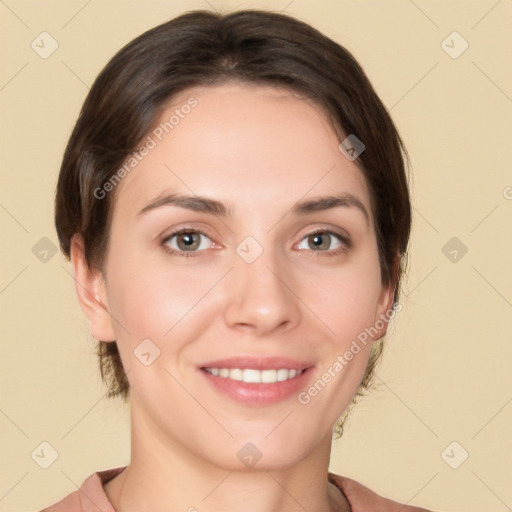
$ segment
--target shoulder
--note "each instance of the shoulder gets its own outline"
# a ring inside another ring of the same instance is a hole
[[[113,507],[103,489],[103,485],[123,471],[126,467],[120,467],[102,471],[96,472],[87,478],[83,483],[79,489],[71,493],[60,501],[40,511],[41,512],[96,512],[100,510],[103,512],[115,512]]]
[[[363,512],[370,510],[373,512],[431,512],[426,509],[402,504],[383,497],[377,494],[368,488],[354,480],[346,477],[329,473],[328,475],[329,481],[338,487],[348,500],[350,504],[352,512]]]

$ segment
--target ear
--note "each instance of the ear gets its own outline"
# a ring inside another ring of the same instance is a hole
[[[80,305],[88,320],[90,332],[95,339],[102,341],[115,341],[115,335],[109,310],[104,277],[100,270],[90,269],[85,259],[85,254],[82,236],[74,235],[71,240],[70,255],[73,271],[76,291]]]
[[[399,268],[400,262],[399,256],[396,256],[393,267],[392,276],[390,282],[387,286],[383,284],[376,311],[376,316],[374,326],[377,331],[377,333],[372,337],[373,341],[377,341],[386,335],[388,323],[395,315],[393,309],[400,267]]]

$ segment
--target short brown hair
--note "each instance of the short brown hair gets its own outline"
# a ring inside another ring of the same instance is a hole
[[[173,96],[190,87],[236,80],[247,83],[276,86],[300,93],[324,109],[341,138],[353,134],[365,144],[365,151],[355,160],[363,172],[370,190],[383,284],[395,284],[395,301],[404,264],[410,229],[411,215],[406,172],[407,153],[393,122],[359,64],[347,50],[309,25],[290,16],[267,11],[243,10],[224,15],[207,11],[192,11],[147,31],[120,50],[99,74],[86,99],[65,151],[57,185],[55,223],[62,251],[69,259],[71,239],[75,233],[83,237],[86,261],[90,268],[101,269],[108,244],[114,192],[98,200],[93,191],[102,188],[139,144]],[[116,343],[99,341],[98,350],[101,374],[111,396],[128,397],[129,386]],[[373,344],[369,362],[357,396],[367,389],[382,351],[382,341]]]

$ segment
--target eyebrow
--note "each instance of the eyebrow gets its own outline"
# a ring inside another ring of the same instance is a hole
[[[367,222],[369,222],[370,218],[368,211],[360,199],[353,195],[348,193],[345,193],[340,195],[324,196],[301,202],[294,206],[292,210],[295,213],[303,214],[326,210],[338,207],[356,207],[365,217]]]
[[[194,211],[212,214],[225,217],[231,215],[230,210],[223,203],[213,199],[199,196],[192,196],[176,194],[171,194],[156,199],[145,206],[138,214],[138,217],[152,210],[166,206],[176,206]],[[352,194],[345,193],[340,195],[327,196],[323,196],[299,202],[292,207],[290,211],[296,214],[305,214],[317,212],[339,207],[356,207],[365,217],[367,222],[369,222],[370,216],[362,201]]]

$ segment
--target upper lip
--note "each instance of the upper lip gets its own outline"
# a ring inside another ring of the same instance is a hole
[[[243,356],[228,358],[208,362],[200,365],[200,368],[220,368],[233,369],[237,368],[244,369],[255,369],[259,370],[284,369],[282,368],[290,369],[303,370],[312,366],[313,364],[285,357],[265,357]]]

